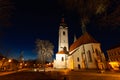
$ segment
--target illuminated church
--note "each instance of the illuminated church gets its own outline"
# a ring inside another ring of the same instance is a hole
[[[74,42],[70,46],[69,48],[68,33],[68,27],[66,23],[65,24],[64,19],[63,17],[59,27],[59,35],[58,48],[58,52],[56,54],[56,60],[55,58],[53,67],[57,69],[78,69],[76,70],[81,69],[105,69],[105,58],[104,54],[101,50],[101,44],[96,41],[88,32],[84,32],[78,39],[74,40]]]

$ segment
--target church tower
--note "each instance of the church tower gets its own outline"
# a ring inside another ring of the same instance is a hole
[[[66,23],[65,25],[64,18],[62,18],[59,29],[59,36],[58,47],[58,51],[63,51],[64,50],[68,51],[69,50],[68,39],[68,28]]]
[[[66,68],[67,68],[67,58],[68,56],[67,55],[69,50],[68,39],[68,28],[66,23],[65,25],[64,18],[62,18],[59,28],[59,33],[58,38],[59,36],[58,43],[58,51],[56,55],[56,60],[55,58],[53,67],[56,68],[60,68],[58,69],[63,68],[61,69]]]

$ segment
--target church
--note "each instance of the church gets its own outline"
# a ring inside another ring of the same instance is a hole
[[[58,52],[56,54],[56,59],[54,61],[53,67],[57,69],[72,69],[76,70],[83,69],[105,69],[106,67],[105,62],[105,58],[104,54],[101,49],[101,44],[94,39],[87,31],[82,34],[78,39],[75,38],[73,43],[72,43],[69,48],[68,30],[68,27],[64,20],[64,18],[62,18],[59,28],[59,32],[58,47]]]

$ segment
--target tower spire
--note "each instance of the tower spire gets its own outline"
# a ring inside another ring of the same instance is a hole
[[[84,21],[82,21],[82,28],[81,26],[82,30],[83,35],[86,31],[86,26]]]
[[[64,15],[62,15],[60,26],[65,27],[67,27],[67,24],[65,22]]]
[[[64,23],[64,17],[62,17],[61,22]]]
[[[64,47],[67,51],[69,50],[68,45],[68,29],[67,25],[64,21],[64,17],[62,17],[61,22],[59,28],[59,40],[58,44],[59,42],[58,47],[58,51],[62,51]]]
[[[77,39],[75,33],[74,35],[74,43]]]
[[[62,17],[61,22],[64,23],[64,14],[62,14]]]

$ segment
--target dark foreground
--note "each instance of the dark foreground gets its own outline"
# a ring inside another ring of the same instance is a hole
[[[11,74],[8,75],[0,76],[0,80],[57,80],[55,79],[54,79],[49,75],[43,72],[19,72]]]
[[[103,73],[99,73],[95,71],[87,71],[89,70],[85,71],[70,71],[64,70],[60,71],[62,70],[58,71],[50,71],[43,73],[45,72],[35,72],[27,70],[26,71],[22,71],[18,72],[17,70],[17,72],[6,75],[3,76],[3,75],[0,76],[0,80],[120,80],[120,72],[114,72],[106,71]]]

